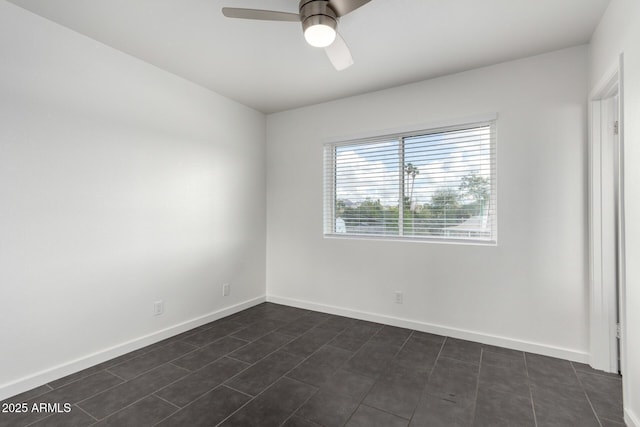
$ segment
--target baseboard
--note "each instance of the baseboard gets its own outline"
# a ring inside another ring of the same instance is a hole
[[[627,407],[624,411],[624,420],[627,426],[628,427],[640,427],[640,418],[629,409]]]
[[[315,303],[307,301],[271,295],[267,295],[266,300],[270,302],[292,306],[300,308],[338,315],[395,326],[461,339],[523,351],[584,363],[588,363],[588,354],[584,352],[558,347],[477,332],[396,317],[378,314],[341,307]]]
[[[263,296],[239,303],[175,325],[123,343],[39,372],[12,382],[0,385],[0,401],[48,383],[55,380],[141,348],[205,324],[222,318],[264,302],[266,297]]]

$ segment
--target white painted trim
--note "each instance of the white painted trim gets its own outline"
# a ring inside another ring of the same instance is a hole
[[[599,129],[600,117],[600,102],[595,107],[593,101],[589,101],[588,106],[589,127],[588,168],[589,204],[588,208],[589,224],[589,273],[590,295],[590,358],[589,362],[592,367],[609,365],[606,361],[600,362],[607,357],[602,351],[602,320],[603,302],[601,280],[602,274],[601,251],[601,211],[593,207],[600,207],[601,203],[600,155],[601,137],[600,132],[593,129]]]
[[[629,410],[627,407],[624,411],[624,420],[627,426],[628,427],[640,427],[640,417]]]
[[[622,63],[620,57],[620,62],[613,65],[599,81],[591,92],[588,105],[589,130],[589,170],[588,174],[589,188],[589,272],[590,294],[590,336],[589,363],[592,367],[609,372],[616,372],[618,368],[617,355],[617,344],[615,336],[617,311],[616,288],[611,286],[612,276],[616,272],[611,270],[610,247],[612,230],[605,226],[603,222],[611,223],[614,218],[609,210],[605,210],[603,198],[613,191],[603,179],[603,175],[610,171],[609,163],[613,160],[612,153],[604,149],[608,141],[605,132],[609,110],[603,108],[606,100],[617,94],[622,97],[621,69]],[[622,102],[618,108],[620,128],[622,130]],[[623,143],[622,131],[619,135],[620,147]],[[620,288],[623,295],[623,279],[620,278]],[[623,329],[625,324],[623,315],[621,312],[621,322]],[[621,311],[623,306],[621,295],[620,303]],[[623,250],[619,255],[623,259]]]
[[[608,69],[594,86],[589,95],[589,100],[594,100],[607,98],[614,95],[618,86],[620,80],[619,76],[621,68],[621,62],[617,61],[616,63],[611,65]]]
[[[593,340],[602,330],[607,328],[607,323],[610,318],[610,314],[601,310],[608,306],[605,302],[593,279],[594,274],[601,270],[602,257],[598,256],[598,244],[601,249],[602,242],[597,239],[602,236],[595,227],[598,213],[594,213],[597,202],[601,202],[594,190],[599,184],[600,177],[592,168],[595,162],[594,155],[598,153],[594,145],[600,142],[599,135],[595,135],[592,120],[593,104],[617,93],[619,98],[618,112],[619,128],[619,145],[621,153],[620,172],[622,178],[620,182],[620,192],[619,211],[620,230],[619,255],[620,259],[619,272],[619,312],[621,328],[620,351],[620,367],[622,375],[623,405],[625,422],[630,427],[640,427],[640,417],[636,414],[632,413],[630,407],[630,383],[625,374],[627,370],[627,355],[626,286],[625,212],[624,199],[625,195],[624,182],[625,119],[624,108],[624,56],[621,52],[618,59],[603,76],[590,93],[589,102],[589,167],[589,183],[590,249],[589,254],[591,301],[591,323],[590,364],[595,368],[602,369],[598,361],[608,349],[605,340],[597,341]]]
[[[331,314],[338,315],[405,328],[461,339],[523,351],[584,363],[588,362],[588,354],[580,351],[520,340],[451,327],[391,316],[383,315],[336,306],[320,304],[307,301],[271,295],[267,295],[266,301]]]
[[[131,340],[70,361],[33,374],[15,381],[0,385],[0,400],[5,399],[90,367],[171,337],[254,306],[266,301],[265,295],[255,298],[210,313]]]
[[[620,360],[621,372],[623,376],[622,380],[623,392],[623,406],[625,413],[630,417],[626,424],[632,424],[636,427],[640,427],[640,416],[629,412],[630,400],[631,393],[630,386],[630,382],[624,374],[628,372],[627,367],[627,318],[626,313],[627,309],[626,286],[626,220],[625,187],[625,119],[624,108],[625,102],[624,98],[625,94],[624,61],[624,53],[620,53],[619,58],[618,69],[619,75],[618,80],[619,112],[619,145],[621,153],[620,172],[622,178],[620,184],[620,227],[621,233],[619,247],[620,259],[619,310],[621,328],[620,351]]]
[[[324,145],[346,143],[363,139],[375,138],[379,138],[390,135],[404,134],[427,129],[437,129],[444,128],[496,121],[499,113],[493,112],[491,113],[479,114],[470,116],[440,120],[426,123],[414,124],[388,129],[370,130],[354,134],[346,135],[337,135],[326,138],[323,142]]]
[[[407,236],[398,236],[394,235],[390,236],[380,235],[370,235],[341,233],[325,233],[322,237],[326,239],[347,240],[365,240],[374,241],[397,242],[424,243],[450,245],[475,246],[486,246],[484,247],[498,246],[497,239],[482,241],[484,240],[468,240],[444,237],[440,238],[436,238]]]

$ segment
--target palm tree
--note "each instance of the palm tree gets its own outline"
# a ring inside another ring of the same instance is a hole
[[[405,172],[407,175],[407,181],[411,178],[411,185],[408,198],[410,205],[410,210],[413,212],[414,208],[412,201],[412,197],[414,188],[415,178],[419,173],[419,169],[410,162],[405,165]]]
[[[407,182],[410,178],[411,184],[408,199],[406,196],[406,190],[405,193],[405,199],[407,199],[409,204],[409,209],[411,212],[411,234],[413,235],[415,230],[414,229],[414,225],[415,217],[414,219],[415,211],[415,206],[413,202],[413,193],[415,181],[416,176],[419,174],[419,169],[410,162],[405,165],[405,172],[407,176]]]

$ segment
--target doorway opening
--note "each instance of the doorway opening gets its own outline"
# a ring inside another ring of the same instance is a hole
[[[590,366],[607,372],[624,373],[624,341],[625,262],[624,189],[624,151],[622,98],[622,56],[619,61],[592,92],[589,102],[589,209],[590,247],[589,254],[591,303],[590,348]]]

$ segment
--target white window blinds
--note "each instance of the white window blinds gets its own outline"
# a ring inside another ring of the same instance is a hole
[[[341,236],[361,236],[489,242],[496,242],[496,159],[495,121],[484,123],[421,131],[353,141],[325,144],[324,235]]]

